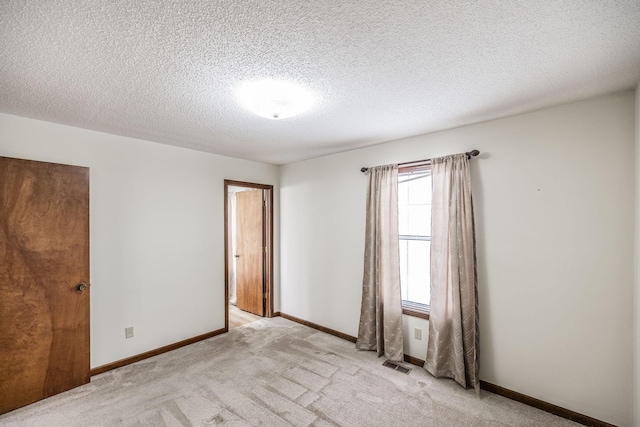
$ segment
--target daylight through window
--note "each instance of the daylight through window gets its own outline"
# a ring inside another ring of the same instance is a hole
[[[398,202],[401,286],[403,311],[407,314],[428,316],[430,305],[430,256],[431,234],[431,169],[429,165],[399,168],[398,183]]]

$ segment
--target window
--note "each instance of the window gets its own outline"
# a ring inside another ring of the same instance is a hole
[[[419,317],[428,318],[430,309],[430,257],[431,235],[431,165],[422,165],[410,167],[400,168],[398,175],[398,205],[401,285],[403,313]]]

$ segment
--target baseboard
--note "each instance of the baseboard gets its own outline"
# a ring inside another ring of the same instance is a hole
[[[425,361],[406,354],[404,356],[404,361],[417,366],[422,367],[423,367]]]
[[[558,406],[505,388],[482,380],[480,380],[480,387],[484,390],[536,408],[555,415],[578,423],[583,425],[595,427],[616,427],[610,424],[587,416]],[[425,361],[408,355],[404,355],[404,360],[409,363],[422,367]]]
[[[275,312],[274,316],[278,315],[284,318],[295,322],[312,328],[335,336],[355,343],[357,338],[329,328],[293,316],[280,312]]]
[[[597,427],[616,427],[613,425],[593,418],[547,402],[502,387],[482,380],[480,380],[480,388],[493,393],[519,402],[570,420],[586,426]]]
[[[496,385],[480,380],[481,389],[510,399],[578,423],[586,426],[595,427],[617,427],[613,425],[593,418],[558,406]],[[326,333],[342,338],[355,343],[357,338],[299,318],[280,312],[275,312],[273,317],[280,316],[287,319]],[[411,364],[421,367],[424,365],[424,360],[404,354],[404,361]]]
[[[513,400],[589,427],[616,427],[616,426],[576,412],[514,391],[485,381],[480,380],[481,389]],[[223,328],[153,350],[107,364],[90,370],[90,375],[93,376],[155,356],[164,353],[225,333],[227,329]],[[341,332],[278,311],[273,313],[273,317],[279,316],[292,321],[355,343],[357,338]],[[404,354],[404,361],[420,367],[424,365],[424,360]]]
[[[151,357],[177,349],[221,334],[227,332],[227,329],[223,328],[172,344],[165,346],[139,354],[91,369],[89,374],[92,376],[98,375],[111,370],[137,362]]]

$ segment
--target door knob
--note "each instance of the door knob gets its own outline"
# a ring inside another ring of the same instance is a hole
[[[87,284],[83,282],[83,283],[78,284],[77,286],[77,290],[79,291],[83,291],[87,289]]]

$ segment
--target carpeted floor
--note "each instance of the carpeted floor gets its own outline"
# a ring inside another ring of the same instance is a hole
[[[352,343],[279,317],[258,320],[216,337],[93,377],[90,384],[0,416],[0,426],[229,426],[382,426],[576,426],[571,422],[483,390],[478,397],[473,390],[463,390],[452,381],[435,379],[417,366],[407,375],[382,366],[383,359],[377,358],[373,352],[358,352]]]

